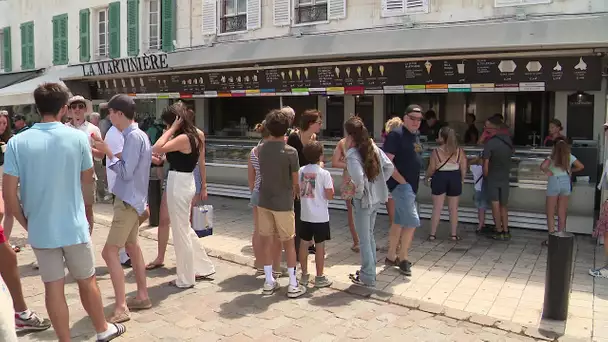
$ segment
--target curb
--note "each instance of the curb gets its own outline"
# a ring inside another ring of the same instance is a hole
[[[447,307],[437,304],[401,296],[397,296],[387,292],[346,283],[334,280],[330,288],[334,290],[348,293],[363,298],[401,306],[410,309],[423,311],[434,315],[471,323],[508,332],[542,341],[592,341],[592,338],[582,338],[561,334],[552,330],[543,329],[536,326],[522,325],[511,321],[503,320],[486,315],[477,314]],[[208,255],[217,259],[234,263],[243,266],[254,268],[254,260],[250,257],[246,257],[232,253],[221,251],[211,247],[205,246]],[[100,214],[95,214],[95,222],[108,227],[111,223],[111,218],[106,215]],[[147,229],[145,230],[140,230],[139,235],[147,239],[157,241],[157,235]],[[173,245],[170,240],[169,245]]]

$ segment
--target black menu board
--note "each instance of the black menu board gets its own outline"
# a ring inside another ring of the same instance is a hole
[[[376,91],[388,93],[397,92],[405,86],[414,86],[422,92],[439,91],[475,91],[476,86],[483,85],[484,90],[508,91],[577,91],[592,91],[601,89],[601,58],[597,56],[576,56],[570,57],[515,58],[491,59],[435,60],[421,60],[385,63],[333,64],[235,71],[194,72],[189,74],[132,76],[92,82],[93,94],[101,98],[106,98],[117,93],[153,94],[158,93],[180,93],[193,95],[228,92],[243,94],[250,90],[255,92],[272,93],[278,95],[295,92],[323,93],[326,88],[345,88],[344,92],[355,91]]]
[[[567,99],[567,118],[568,128],[567,132],[568,136],[571,140],[593,140],[593,127],[594,105],[594,95],[582,93],[570,94]]]

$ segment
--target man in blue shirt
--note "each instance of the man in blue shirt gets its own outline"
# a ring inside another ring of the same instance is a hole
[[[101,138],[95,137],[95,146],[106,154],[110,170],[116,172],[116,180],[112,190],[115,195],[114,204],[114,216],[108,237],[102,253],[109,270],[116,296],[114,313],[109,322],[124,322],[130,320],[130,310],[136,310],[149,309],[152,305],[148,295],[144,260],[138,241],[139,217],[146,213],[150,168],[152,156],[151,145],[146,133],[142,131],[134,121],[135,115],[135,101],[127,95],[119,94],[111,98],[107,105],[111,122],[124,135],[124,143],[120,158],[116,157],[108,146]],[[119,250],[122,246],[126,249],[136,276],[137,290],[137,296],[126,300],[124,272],[119,257]]]
[[[71,275],[77,280],[82,302],[94,325],[98,341],[109,341],[124,333],[126,328],[119,324],[107,324],[104,315],[100,292],[96,282],[94,257],[83,200],[82,183],[93,181],[93,162],[88,138],[85,133],[65,126],[59,121],[67,112],[68,93],[64,86],[54,83],[40,85],[34,92],[35,103],[43,120],[9,141],[5,157],[3,184],[3,195],[8,210],[28,232],[28,240],[33,249],[39,265],[40,275],[45,286],[45,297],[46,307],[59,341],[70,341],[69,315],[64,292],[64,261]],[[20,186],[20,200],[17,193],[19,182]]]
[[[423,117],[421,107],[417,105],[409,105],[406,110],[403,120],[403,125],[388,133],[383,149],[386,154],[396,167],[391,178],[386,182],[395,204],[395,213],[389,236],[389,249],[385,263],[390,266],[398,266],[400,271],[407,276],[411,276],[411,264],[408,260],[408,251],[414,235],[415,228],[421,226],[416,203],[416,195],[418,188],[422,164],[421,155],[422,149],[418,132]],[[397,258],[397,248],[400,242],[401,247]]]

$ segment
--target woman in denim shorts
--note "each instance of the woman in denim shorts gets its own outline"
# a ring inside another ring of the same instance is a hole
[[[547,189],[546,208],[548,232],[552,234],[555,230],[555,216],[557,207],[558,224],[557,231],[565,231],[569,196],[572,190],[571,183],[571,178],[572,172],[580,172],[585,166],[572,155],[570,147],[566,140],[562,138],[554,140],[554,144],[550,158],[547,158],[540,166],[541,170],[548,176]],[[543,245],[548,243],[544,240]]]

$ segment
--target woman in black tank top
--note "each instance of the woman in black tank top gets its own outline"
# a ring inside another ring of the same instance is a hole
[[[165,109],[165,112],[173,112],[176,116],[176,120],[153,146],[153,153],[165,154],[170,166],[167,182],[167,202],[176,256],[177,279],[170,284],[183,288],[190,288],[194,286],[197,279],[209,278],[215,271],[214,265],[207,255],[196,234],[191,228],[190,222],[191,204],[198,200],[195,196],[195,180],[192,172],[199,162],[201,172],[202,184],[200,199],[206,199],[204,146],[204,134],[194,126],[194,113],[188,109],[182,102],[178,102]]]

